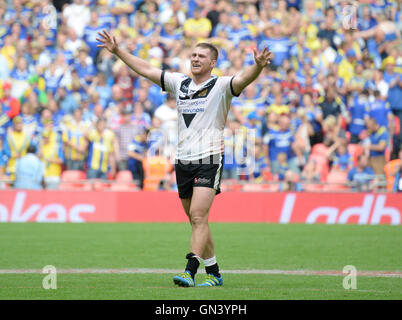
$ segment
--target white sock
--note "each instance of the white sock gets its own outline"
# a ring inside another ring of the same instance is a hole
[[[212,256],[214,257],[208,259],[204,259],[204,266],[207,267],[211,266],[217,263],[216,256]]]

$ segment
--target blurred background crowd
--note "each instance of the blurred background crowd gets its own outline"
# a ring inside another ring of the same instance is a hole
[[[158,86],[140,77],[107,51],[98,49],[97,33],[104,29],[112,31],[121,47],[165,70],[189,74],[191,48],[199,41],[208,41],[220,49],[217,65],[213,73],[219,76],[235,74],[254,62],[252,49],[268,47],[274,54],[273,60],[260,77],[234,100],[225,131],[225,160],[223,178],[228,188],[241,185],[246,190],[401,190],[402,132],[402,44],[401,40],[402,18],[401,2],[388,0],[345,1],[285,0],[58,0],[8,0],[0,2],[0,176],[4,186],[36,188],[26,182],[44,179],[44,188],[60,188],[64,173],[81,172],[72,179],[129,180],[133,178],[138,188],[153,189],[176,189],[172,163],[177,137],[177,115],[175,98],[164,94]],[[157,183],[150,178],[157,176]]]

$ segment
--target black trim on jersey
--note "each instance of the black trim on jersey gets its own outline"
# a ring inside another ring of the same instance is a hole
[[[192,100],[201,98],[205,98],[208,96],[212,89],[215,85],[218,79],[218,77],[216,77],[210,81],[204,86],[193,94],[192,97],[188,96],[188,92],[189,86],[192,80],[191,78],[188,78],[183,81],[182,82],[180,88],[180,93],[184,94],[184,96],[180,95],[179,94],[179,99],[181,100],[185,100],[192,99]]]
[[[189,85],[192,80],[191,78],[187,78],[181,82],[180,91],[181,92],[187,95],[188,93]]]
[[[196,91],[197,92],[193,95],[192,99],[206,98],[209,94],[215,85],[218,79],[217,76],[216,78],[210,81],[207,85],[200,89]]]
[[[237,97],[241,94],[239,93],[240,94],[235,94],[233,87],[232,82],[235,76],[233,76],[230,81],[230,86],[231,92],[233,96]]]
[[[165,71],[163,70],[161,74],[161,78],[160,79],[162,91],[165,92],[166,90],[164,80]]]

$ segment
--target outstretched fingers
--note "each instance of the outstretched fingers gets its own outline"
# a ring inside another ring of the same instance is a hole
[[[102,35],[106,40],[110,40],[111,38],[110,34],[105,30],[102,30]]]

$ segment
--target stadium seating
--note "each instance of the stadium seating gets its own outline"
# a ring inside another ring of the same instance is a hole
[[[262,173],[262,175],[265,181],[270,181],[274,179],[274,177],[271,171],[269,170],[263,170]]]
[[[116,176],[115,180],[121,182],[131,182],[133,181],[133,177],[131,171],[127,170],[122,170],[124,171],[119,171]]]
[[[111,184],[109,190],[112,191],[139,191],[139,189],[136,184],[127,182],[118,182]]]
[[[317,155],[326,156],[328,149],[329,148],[322,143],[317,143],[319,144],[316,144],[312,147],[311,154]]]
[[[110,186],[110,184],[108,183],[106,183],[101,180],[94,180],[96,181],[91,181],[92,185],[92,189],[96,191],[105,191],[109,190]]]
[[[243,186],[238,180],[234,179],[227,179],[223,180],[220,187],[222,191],[230,191],[232,192],[237,191],[241,191],[243,187]]]
[[[309,183],[304,183],[306,184],[302,184],[303,190],[309,192],[319,192],[323,190],[323,185],[319,184]]]
[[[61,190],[85,190],[87,191],[92,190],[92,185],[88,183],[86,183],[86,173],[82,171],[74,170],[67,170],[62,173],[61,178],[61,182],[59,186],[60,191]]]
[[[243,185],[242,191],[249,192],[272,192],[279,191],[279,185],[277,184],[259,184],[249,183]]]
[[[347,181],[347,171],[332,170],[328,173],[327,180],[327,184],[323,186],[323,190],[326,191],[348,191],[350,188],[346,185]]]
[[[348,153],[352,156],[354,163],[354,165],[357,165],[358,158],[363,152],[363,148],[361,145],[357,144],[348,144]]]
[[[321,181],[323,181],[323,182],[327,180],[328,170],[329,172],[329,166],[327,157],[319,154],[312,154],[309,156],[309,160],[311,160],[315,161],[317,169],[321,174]]]

